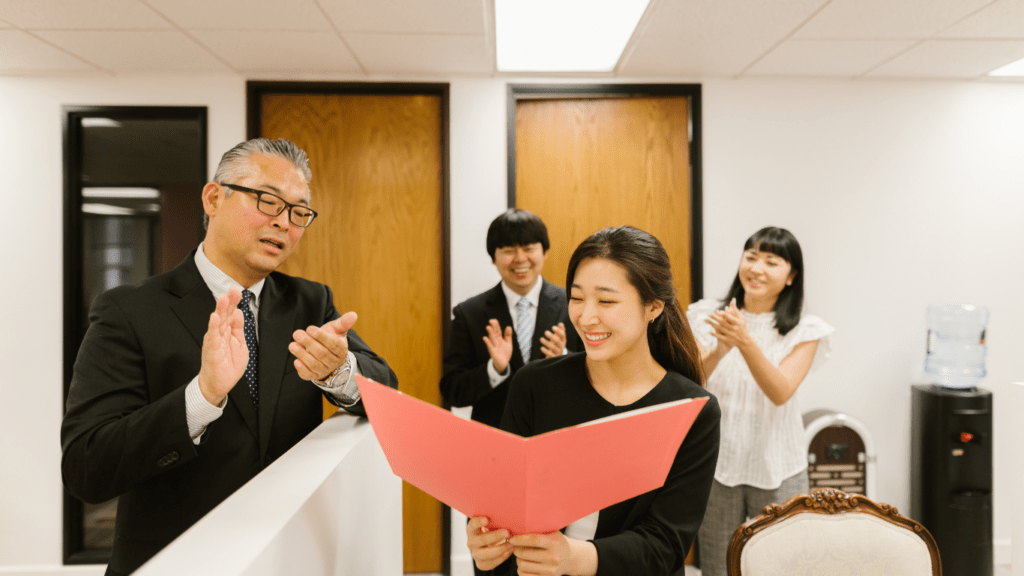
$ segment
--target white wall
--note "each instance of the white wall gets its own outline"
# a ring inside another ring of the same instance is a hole
[[[1024,380],[1024,311],[1019,298],[1024,271],[1015,258],[1024,233],[1024,84],[971,83],[711,80],[704,83],[704,233],[705,295],[721,295],[731,280],[746,236],[769,223],[790,228],[805,247],[807,308],[837,327],[833,359],[805,382],[799,395],[803,409],[826,407],[844,410],[872,429],[878,448],[879,498],[909,513],[909,385],[924,378],[925,305],[932,302],[967,301],[990,306],[988,377],[983,384],[996,394],[995,534],[998,545],[1009,539],[1009,493],[1016,485],[1006,461],[1015,456],[1008,422],[1018,416],[1004,412],[998,399],[1011,380]],[[61,412],[62,236],[61,104],[209,105],[211,169],[220,153],[244,137],[244,81],[237,78],[188,78],[44,80],[0,78],[0,178],[3,200],[30,200],[45,224],[6,218],[8,254],[0,303],[0,363],[7,373],[0,398],[0,574],[14,566],[58,566],[61,558],[61,512],[58,432]],[[458,302],[494,284],[498,278],[483,247],[487,223],[506,206],[505,79],[430,78],[451,83],[452,302]]]
[[[30,79],[0,78],[0,188],[0,198],[8,207],[12,201],[27,203],[31,208],[6,209],[3,228],[7,247],[0,285],[0,364],[5,368],[0,394],[0,572],[21,573],[62,564],[62,497],[59,430],[62,411],[63,221],[62,105],[200,105],[209,107],[209,166],[214,169],[220,154],[245,136],[244,79],[211,77],[186,79],[164,78],[110,79]]]

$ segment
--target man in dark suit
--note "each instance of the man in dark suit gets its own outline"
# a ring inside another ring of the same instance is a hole
[[[510,209],[491,222],[487,236],[487,251],[503,280],[497,286],[454,307],[450,343],[444,356],[444,370],[440,386],[443,397],[452,407],[472,406],[472,419],[496,427],[500,424],[511,376],[528,361],[564,354],[564,350],[579,351],[584,348],[574,329],[565,329],[569,323],[565,290],[544,280],[541,275],[549,244],[546,227],[540,218],[528,210]]]
[[[118,287],[99,296],[92,306],[89,326],[77,358],[61,431],[63,483],[73,495],[87,502],[101,502],[120,495],[115,526],[115,539],[107,574],[129,574],[313,430],[322,420],[322,396],[352,413],[364,414],[354,376],[358,373],[397,388],[395,373],[351,329],[357,318],[353,311],[339,317],[329,287],[274,271],[288,258],[316,214],[310,207],[308,160],[304,151],[287,140],[256,139],[240,144],[224,155],[213,180],[201,192],[208,225],[204,242],[176,268],[134,287]]]

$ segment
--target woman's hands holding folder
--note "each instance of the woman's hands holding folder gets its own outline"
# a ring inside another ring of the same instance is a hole
[[[592,542],[567,538],[560,530],[547,534],[514,535],[509,541],[513,547],[513,553],[516,557],[519,576],[559,576],[565,575],[578,576],[594,576],[597,570],[597,552]]]
[[[558,531],[547,534],[533,534],[510,537],[509,532],[503,529],[491,531],[487,528],[488,519],[484,517],[471,518],[467,526],[468,545],[477,568],[481,570],[493,570],[514,553],[517,561],[518,572],[520,576],[534,575],[549,576],[571,575],[589,576],[597,573],[597,552],[592,542],[570,539]]]
[[[512,555],[512,545],[508,542],[509,532],[503,529],[491,531],[486,527],[489,520],[485,517],[474,517],[468,522],[466,530],[468,538],[467,543],[476,566],[481,570],[493,570]]]

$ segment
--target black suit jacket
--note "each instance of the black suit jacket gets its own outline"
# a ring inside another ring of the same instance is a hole
[[[509,364],[512,373],[498,386],[492,389],[487,371],[487,363],[490,357],[483,339],[486,334],[486,327],[491,319],[497,319],[503,332],[506,326],[515,327],[509,311],[508,303],[500,283],[493,288],[455,306],[449,345],[444,356],[443,375],[440,384],[442,395],[448,404],[455,407],[472,406],[472,419],[495,427],[500,425],[511,376],[525,364],[513,334],[513,354]],[[567,337],[567,348],[571,351],[582,351],[583,345],[568,317],[567,302],[565,290],[542,279],[542,283],[530,356],[532,361],[543,358],[540,341],[545,330],[549,330],[560,322],[564,323]]]
[[[202,341],[216,301],[194,265],[194,252],[174,270],[152,277],[138,286],[114,288],[98,297],[91,308],[90,325],[78,353],[61,430],[63,481],[70,493],[87,502],[101,502],[119,496],[113,550],[107,574],[129,574],[308,434],[322,421],[322,393],[315,385],[298,377],[288,347],[294,330],[325,323],[338,317],[328,286],[275,272],[268,276],[259,301],[259,375],[260,403],[258,417],[243,377],[231,391],[222,416],[210,424],[196,446],[186,428],[185,387],[200,371]],[[353,330],[348,332],[350,350],[356,355],[360,372],[370,378],[397,388],[397,379],[384,360],[372,352]],[[365,415],[361,403],[348,410]]]

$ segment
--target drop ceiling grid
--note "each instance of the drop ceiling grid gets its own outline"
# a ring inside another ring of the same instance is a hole
[[[27,33],[19,30],[4,29],[0,31],[0,67],[0,75],[32,75],[66,73],[101,72],[92,66],[79,60]]]
[[[369,1],[347,0],[316,0],[342,33],[405,33],[418,35],[431,34],[486,35],[486,26],[483,6],[481,0],[379,0]]]
[[[35,33],[45,40],[115,73],[232,72],[228,67],[180,32],[175,31],[41,31]]]
[[[28,30],[52,30],[56,29],[73,30],[118,30],[169,29],[173,27],[151,9],[138,0],[33,0],[29,1],[0,1],[0,19],[7,21],[17,28]]]
[[[314,0],[220,0],[213,2],[206,0],[142,0],[185,30],[240,30],[263,31],[275,30],[288,31],[328,31],[333,29]]]
[[[947,38],[973,38],[1010,39],[1024,39],[1024,0],[1000,0],[958,23],[941,33],[938,37]]]
[[[791,39],[780,45],[749,69],[743,75],[758,76],[808,76],[831,77],[857,77],[874,68],[883,62],[913,45],[915,41],[870,41],[848,40],[831,41]]]
[[[794,35],[794,39],[856,39],[893,40],[924,39],[935,35],[995,1],[995,0],[833,0]]]
[[[360,61],[373,73],[430,73],[487,74],[493,71],[493,62],[484,36],[470,35],[345,34],[346,39]]]
[[[241,73],[255,72],[287,72],[360,73],[359,64],[345,45],[334,31],[296,31],[268,30],[257,33],[250,31],[230,31],[196,30],[191,32],[199,41]]]
[[[658,4],[649,18],[626,61],[619,69],[620,75],[682,75],[735,76],[788,36],[829,0],[799,0],[783,3],[754,3],[744,0],[689,0],[673,1],[665,0]]]
[[[1024,58],[1024,40],[1014,41],[972,40],[932,40],[921,44],[867,74],[867,77],[935,78],[965,79],[976,78],[1008,63]]]

